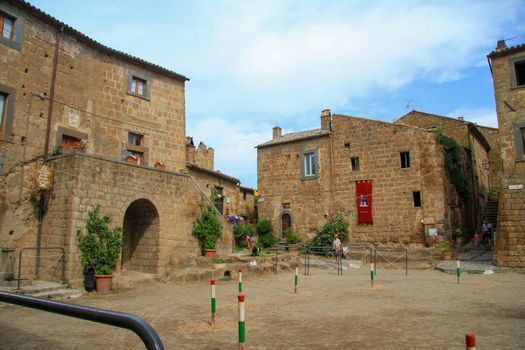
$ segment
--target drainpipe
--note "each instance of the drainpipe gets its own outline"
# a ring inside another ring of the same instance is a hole
[[[56,82],[58,60],[61,36],[64,27],[60,27],[56,34],[55,47],[52,76],[50,91],[50,99],[48,111],[48,115],[46,132],[43,164],[46,165],[48,161],[49,145],[51,129]],[[45,211],[45,204],[46,190],[41,190],[38,211],[38,222],[36,242],[37,251],[36,249],[35,274],[37,279],[39,278],[40,270],[40,252],[42,237],[42,230],[43,218]]]

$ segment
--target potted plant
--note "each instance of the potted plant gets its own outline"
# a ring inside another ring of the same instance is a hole
[[[216,257],[216,250],[217,240],[222,236],[222,228],[219,220],[219,216],[214,206],[210,205],[201,205],[201,213],[194,223],[193,228],[193,234],[198,240],[204,256],[209,257]]]
[[[492,189],[491,188],[488,192],[488,200],[490,201],[494,201],[498,200],[498,192],[496,190]]]
[[[444,240],[445,241],[442,241],[435,246],[435,250],[441,253],[441,256],[442,260],[451,260],[452,253],[451,251],[449,242]]]
[[[109,226],[111,219],[109,215],[99,216],[100,206],[97,204],[95,208],[88,213],[88,219],[86,224],[85,233],[82,234],[80,230],[77,231],[77,236],[78,246],[81,252],[80,259],[85,269],[94,268],[95,272],[96,286],[97,292],[105,293],[111,289],[112,273],[116,266],[121,253],[122,245],[122,229],[117,227],[110,229]]]

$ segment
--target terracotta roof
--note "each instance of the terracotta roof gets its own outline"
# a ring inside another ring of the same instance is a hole
[[[205,173],[210,175],[215,176],[228,181],[235,183],[235,184],[240,183],[240,180],[231,176],[225,174],[220,172],[221,171],[216,171],[200,167],[192,163],[187,163],[187,167],[191,170],[193,170]]]
[[[244,192],[251,193],[249,194],[254,194],[255,190],[253,188],[249,188],[244,186],[240,186],[239,189]]]
[[[268,141],[256,146],[256,148],[261,148],[293,142],[320,137],[329,135],[331,132],[327,130],[316,129],[312,130],[305,131],[285,134],[275,139]]]
[[[111,56],[114,56],[129,63],[137,65],[150,70],[178,80],[188,81],[189,79],[184,76],[155,64],[146,61],[139,58],[111,48],[100,43],[90,38],[84,34],[37,8],[25,1],[21,0],[9,0],[13,4],[30,13],[45,22],[58,29],[63,28],[63,32],[75,38],[79,41],[93,48],[101,51]]]
[[[488,54],[487,56],[490,58],[506,56],[506,55],[521,51],[525,51],[525,44],[521,44],[513,46],[497,51],[495,50]]]

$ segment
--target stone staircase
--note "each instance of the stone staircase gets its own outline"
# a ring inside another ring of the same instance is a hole
[[[497,201],[488,201],[486,204],[483,214],[483,216],[487,218],[487,221],[493,225],[495,228],[497,225],[498,208],[499,202]]]
[[[72,289],[67,286],[60,283],[46,281],[34,280],[29,283],[20,287],[20,290],[16,291],[16,284],[12,284],[5,286],[0,287],[0,290],[4,291],[13,292],[20,294],[36,297],[44,299],[67,299],[79,297],[83,294],[76,289]]]

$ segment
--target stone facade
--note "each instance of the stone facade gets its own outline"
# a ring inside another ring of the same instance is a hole
[[[459,226],[464,227],[468,234],[473,233],[481,227],[489,190],[493,181],[502,175],[498,170],[501,162],[498,152],[498,139],[493,135],[492,130],[498,130],[485,127],[482,133],[481,128],[470,122],[466,121],[461,117],[455,119],[414,110],[394,121],[397,124],[413,125],[430,130],[438,130],[444,135],[454,139],[462,148],[463,171],[468,179],[468,185],[469,197],[467,201],[461,202],[457,199],[453,202],[460,204],[461,218],[465,219]],[[485,138],[484,133],[490,135],[490,140],[492,144]]]
[[[513,47],[507,48],[504,41],[499,41],[496,50],[489,54],[494,85],[498,122],[503,174],[500,185],[500,189],[497,234],[495,244],[494,259],[497,265],[515,267],[525,267],[525,151],[525,48],[524,44]]]
[[[442,234],[449,234],[452,216],[448,209],[443,158],[440,146],[437,142],[435,133],[415,127],[389,123],[342,115],[331,115],[328,109],[321,114],[321,129],[282,135],[279,128],[274,128],[274,139],[258,146],[258,162],[259,218],[271,220],[275,228],[275,234],[282,237],[283,220],[291,216],[291,226],[305,239],[310,238],[336,212],[342,213],[349,224],[350,240],[380,243],[421,243],[425,241],[430,229],[435,229]],[[372,180],[372,206],[373,224],[359,224],[357,218],[356,183],[362,180]],[[315,176],[305,177],[304,163],[312,153],[317,167]],[[402,169],[401,158],[403,152],[408,152],[410,165]]]
[[[0,12],[15,19],[14,36],[0,39],[0,93],[5,105],[0,132],[0,245],[18,249],[25,246],[50,245],[66,248],[67,280],[81,278],[76,241],[76,231],[84,227],[88,211],[101,203],[103,212],[113,215],[113,224],[124,228],[124,247],[121,268],[149,272],[162,273],[174,255],[198,255],[198,243],[191,234],[193,222],[199,211],[199,204],[210,202],[209,194],[201,190],[197,181],[189,174],[186,163],[185,106],[185,76],[102,45],[22,1],[9,0],[0,2]],[[51,170],[52,176],[49,189],[40,195],[35,179],[45,160]],[[219,246],[220,253],[231,251],[232,232],[223,219],[224,235]],[[213,167],[213,149],[206,165]],[[39,209],[39,198],[44,198],[44,206]],[[48,138],[46,134],[48,120],[50,125]]]

